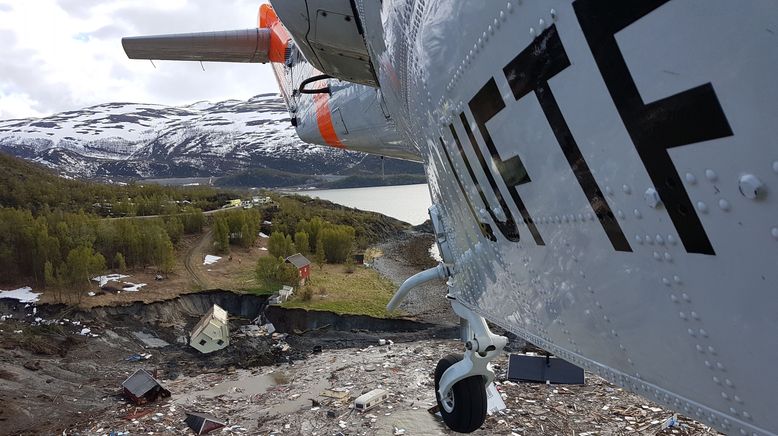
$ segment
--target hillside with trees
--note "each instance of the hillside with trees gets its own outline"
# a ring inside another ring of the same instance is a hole
[[[199,205],[213,209],[231,195],[208,188],[172,188],[155,185],[147,186],[136,185],[116,186],[60,178],[44,168],[0,153],[0,277],[5,283],[24,282],[61,292],[64,288],[77,293],[89,286],[91,278],[108,270],[123,272],[129,269],[151,268],[163,275],[171,272],[175,262],[175,248],[185,235],[202,233],[207,220]],[[254,242],[262,218],[257,210],[226,211],[218,220],[224,220],[227,232],[226,247],[232,242],[247,246]],[[103,213],[107,210],[120,217],[106,218]],[[119,207],[124,207],[123,213],[115,213]],[[102,213],[96,213],[97,204]],[[160,216],[141,218],[150,215]]]
[[[93,278],[106,272],[155,275],[178,277],[178,268],[191,270],[191,263],[181,264],[182,254],[192,252],[193,241],[205,241],[202,251],[225,255],[244,257],[251,253],[264,220],[271,221],[267,243],[268,257],[253,249],[260,257],[245,267],[255,270],[254,276],[267,283],[295,283],[297,271],[283,262],[283,258],[300,251],[321,268],[325,264],[350,264],[354,253],[404,230],[409,225],[380,214],[348,208],[325,201],[302,196],[270,194],[274,201],[261,207],[232,209],[206,215],[203,208],[216,209],[239,195],[206,187],[167,187],[156,185],[108,185],[60,178],[41,166],[0,154],[0,285],[26,284],[51,292],[58,301],[79,301],[89,288],[96,286]]]
[[[312,222],[316,218],[322,222],[353,227],[355,249],[363,249],[370,245],[394,236],[410,226],[408,224],[398,220],[378,213],[360,210],[335,204],[328,201],[299,195],[284,195],[276,199],[277,205],[275,209],[266,211],[265,219],[272,220],[273,224],[272,232],[280,232],[290,236],[294,241],[295,233],[300,232],[299,222],[304,222],[304,227]],[[311,252],[315,253],[316,243],[318,236],[317,229],[308,230],[309,242],[313,248]]]
[[[181,187],[172,187],[153,184],[143,185],[138,183],[120,184],[105,184],[61,178],[45,167],[5,154],[0,152],[0,207],[28,210],[37,215],[53,211],[89,213],[104,217],[141,216],[179,213],[191,209],[199,209],[205,211],[215,209],[226,203],[232,194],[203,186]]]
[[[373,244],[394,236],[410,226],[405,223],[377,213],[345,207],[323,200],[297,195],[274,196],[275,206],[264,211],[266,219],[272,219],[272,231],[267,243],[268,256],[259,259],[255,270],[258,282],[265,288],[274,289],[283,284],[296,287],[298,280],[296,269],[283,262],[285,258],[296,253],[301,253],[318,266],[320,272],[327,265],[345,264],[345,274],[354,273],[353,262],[353,255]],[[311,289],[309,285],[302,291],[310,297]]]

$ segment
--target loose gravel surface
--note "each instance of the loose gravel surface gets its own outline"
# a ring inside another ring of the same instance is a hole
[[[437,264],[429,255],[429,250],[434,241],[433,236],[425,233],[409,232],[398,238],[377,246],[383,255],[374,260],[373,266],[379,273],[393,281],[398,287],[409,277]],[[400,310],[422,321],[432,322],[453,325],[459,323],[459,318],[453,311],[450,304],[446,299],[447,290],[444,280],[435,280],[422,285],[412,290],[400,306]]]
[[[438,416],[428,411],[436,404],[433,389],[432,371],[439,357],[458,347],[458,343],[450,340],[428,340],[419,342],[327,351],[309,356],[305,361],[249,370],[231,369],[181,377],[162,381],[173,394],[168,400],[139,408],[116,400],[106,412],[71,429],[71,434],[107,434],[111,431],[133,434],[185,434],[189,431],[183,421],[185,411],[207,412],[226,422],[221,434],[260,435],[453,435]],[[679,416],[677,426],[661,429],[674,413],[613,386],[596,376],[588,374],[586,384],[561,386],[540,384],[515,383],[505,380],[506,356],[496,359],[497,381],[496,386],[506,406],[504,410],[491,414],[484,425],[473,435],[579,435],[583,436],[641,434],[664,435],[718,435],[715,431],[700,423]],[[390,394],[387,400],[363,414],[352,409],[354,398],[373,389],[385,389]]]

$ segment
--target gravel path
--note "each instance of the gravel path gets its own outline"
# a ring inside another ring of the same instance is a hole
[[[382,244],[377,247],[384,255],[374,260],[373,266],[380,274],[394,282],[398,287],[409,277],[438,263],[431,256],[423,254],[428,251],[434,240],[431,234],[410,232],[401,237]],[[400,306],[400,310],[422,321],[431,322],[439,324],[459,324],[459,318],[455,315],[445,297],[447,293],[445,282],[441,280],[429,282],[416,288],[411,292]]]

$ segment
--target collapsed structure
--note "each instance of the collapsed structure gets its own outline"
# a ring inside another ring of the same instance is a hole
[[[150,373],[143,369],[139,369],[129,377],[122,383],[123,393],[125,397],[136,405],[140,405],[154,401],[160,397],[167,398],[172,394],[160,384]]]
[[[186,412],[186,416],[185,423],[198,435],[202,435],[214,430],[225,427],[226,423],[211,415],[206,413],[194,412]]]
[[[210,353],[224,348],[229,345],[229,336],[228,315],[226,311],[217,305],[214,304],[212,308],[205,314],[192,331],[190,335],[190,346],[203,353]]]

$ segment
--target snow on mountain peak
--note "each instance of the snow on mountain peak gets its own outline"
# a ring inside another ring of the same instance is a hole
[[[264,167],[296,172],[322,172],[335,171],[359,160],[362,155],[305,144],[297,138],[283,100],[275,94],[261,94],[246,101],[228,100],[214,103],[202,101],[179,107],[138,103],[108,103],[56,114],[43,118],[0,121],[0,150],[41,163],[73,177],[117,177],[132,178],[201,176],[220,175],[251,167]]]

